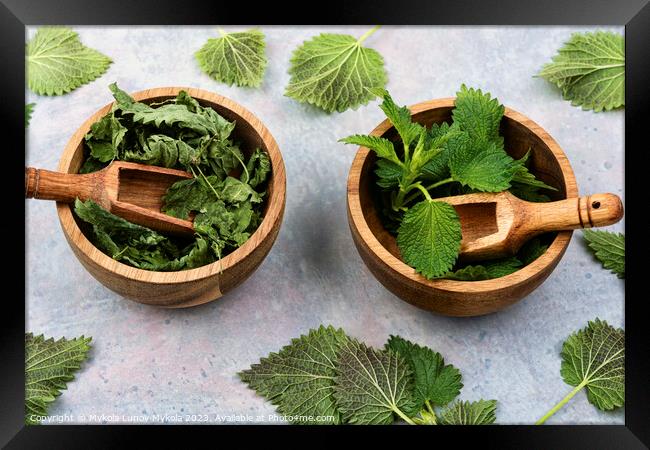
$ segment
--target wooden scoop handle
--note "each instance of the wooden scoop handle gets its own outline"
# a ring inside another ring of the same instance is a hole
[[[77,197],[82,200],[86,200],[92,197],[94,191],[99,187],[97,177],[92,174],[71,174],[55,172],[47,170],[30,167],[25,167],[25,198],[30,198],[59,201],[69,203],[73,202]]]
[[[605,226],[618,222],[623,216],[623,207],[621,199],[617,195],[609,193],[603,193],[546,203],[529,203],[527,216],[523,226],[528,229],[542,232],[557,231]]]

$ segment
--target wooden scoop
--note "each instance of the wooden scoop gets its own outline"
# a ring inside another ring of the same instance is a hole
[[[466,261],[496,258],[514,255],[526,241],[535,236],[546,232],[605,226],[618,222],[623,216],[622,200],[616,195],[609,193],[567,199],[553,202],[538,203],[523,201],[506,191],[499,193],[480,193],[440,198],[434,200],[447,202],[453,206],[460,217],[462,234],[460,257]]]
[[[180,235],[190,235],[194,233],[192,221],[180,219],[161,213],[162,198],[173,183],[182,179],[188,179],[193,177],[189,172],[128,162],[116,161],[101,170],[87,174],[70,174],[29,167],[25,169],[25,197],[71,203],[77,198],[83,201],[91,199],[110,212],[131,222],[159,231]]]

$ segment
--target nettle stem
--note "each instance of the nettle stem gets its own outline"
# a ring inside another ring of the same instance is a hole
[[[378,25],[369,30],[360,37],[356,43],[360,45],[366,39],[381,27]]]
[[[399,408],[395,407],[394,406],[393,411],[396,413],[406,422],[411,425],[416,425],[416,423],[410,418],[402,412]]]
[[[540,419],[536,423],[536,425],[540,425],[546,422],[546,420],[556,413],[565,404],[572,398],[574,397],[576,393],[580,391],[585,385],[584,381],[578,385],[557,404],[550,410]]]
[[[428,186],[424,188],[420,186],[420,191],[418,191],[406,198],[403,202],[403,204],[407,204],[419,196],[421,192],[426,192],[425,196],[428,200],[432,200],[428,192],[430,190],[440,186],[454,181],[450,176],[449,178],[439,181]]]

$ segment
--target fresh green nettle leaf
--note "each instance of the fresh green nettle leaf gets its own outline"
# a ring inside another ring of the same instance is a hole
[[[80,368],[82,362],[86,360],[92,338],[81,337],[72,339],[61,338],[57,342],[52,338],[46,339],[41,335],[35,336],[31,333],[25,333],[25,424],[38,424],[43,416],[47,416],[49,406],[67,387],[67,383],[74,379],[74,375]]]
[[[353,135],[342,139],[339,141],[349,144],[353,144],[366,147],[374,151],[379,157],[392,162],[401,166],[401,162],[396,154],[393,142],[384,138],[375,136],[357,135]]]
[[[537,179],[528,167],[530,151],[516,161],[505,151],[503,138],[500,134],[500,125],[506,108],[488,93],[462,85],[457,95],[452,115],[453,123],[435,123],[427,127],[413,121],[409,108],[397,105],[385,88],[374,88],[369,91],[382,98],[380,107],[398,134],[399,140],[390,140],[383,136],[351,135],[339,141],[362,146],[375,152],[377,159],[374,171],[382,205],[380,209],[385,228],[395,236],[403,260],[426,278],[442,277],[465,281],[475,281],[501,277],[516,271],[528,263],[514,257],[471,266],[464,266],[457,262],[460,249],[461,231],[459,218],[452,206],[434,200],[438,198],[474,192],[499,192],[510,190],[513,194],[530,201],[550,201],[549,197],[543,192],[556,189]]]
[[[386,349],[391,349],[405,358],[413,373],[415,384],[415,398],[417,410],[422,409],[426,402],[428,407],[437,406],[444,406],[451,402],[459,395],[463,385],[461,381],[462,377],[460,371],[452,365],[445,365],[444,358],[438,353],[427,347],[420,346],[397,336],[391,335],[386,345]]]
[[[588,401],[601,410],[607,411],[623,406],[625,399],[625,335],[624,330],[614,328],[606,322],[597,319],[590,321],[586,327],[569,336],[564,343],[561,351],[562,361],[560,372],[565,382],[576,387],[536,423],[542,424],[580,391],[586,388]]]
[[[30,103],[25,105],[25,127],[26,129],[29,125],[33,111],[34,111],[35,103]]]
[[[60,95],[71,91],[99,77],[105,73],[112,60],[101,53],[82,44],[77,33],[68,28],[60,27],[43,27],[38,29],[34,37],[27,45],[27,75],[29,88],[38,95]]]
[[[182,90],[176,98],[150,105],[137,102],[113,83],[109,86],[116,101],[111,112],[92,125],[84,140],[87,158],[79,172],[87,173],[99,170],[115,159],[184,170],[194,174],[195,178],[174,183],[163,197],[162,212],[178,218],[187,219],[194,214],[194,228],[196,233],[193,240],[163,235],[150,229],[133,224],[110,213],[91,201],[75,203],[75,211],[80,219],[87,223],[86,231],[91,241],[102,251],[117,260],[141,269],[161,271],[172,271],[190,269],[214,262],[244,244],[261,222],[266,181],[271,173],[271,163],[267,154],[259,148],[252,150],[247,158],[237,143],[230,139],[235,123],[226,120],[209,107],[204,107]]]
[[[391,336],[383,350],[377,350],[349,337],[340,329],[321,326],[284,347],[277,353],[273,353],[239,374],[240,378],[259,394],[277,406],[278,411],[294,423],[311,423],[390,424],[400,419],[410,424],[437,425],[446,413],[451,424],[455,420],[464,420],[468,424],[492,423],[495,419],[495,401],[456,405],[441,413],[440,408],[454,400],[463,388],[460,371],[451,365],[446,365],[442,356],[429,348],[412,343],[397,336]]]
[[[447,272],[454,265],[459,253],[461,241],[461,226],[459,217],[454,208],[447,203],[424,200],[407,211],[398,230],[397,243],[404,261],[428,278],[437,277]]]
[[[625,46],[624,37],[618,33],[598,31],[589,33],[574,33],[568,42],[559,50],[557,55],[553,57],[552,62],[545,65],[538,75],[555,84],[561,89],[564,99],[571,101],[572,105],[581,107],[586,110],[590,109],[597,112],[622,107],[625,103]]]
[[[284,347],[277,353],[272,353],[250,368],[239,373],[239,377],[260,395],[266,398],[277,406],[279,412],[289,417],[291,422],[320,424],[329,423],[337,424],[342,422],[341,414],[336,405],[334,395],[337,367],[336,362],[342,347],[348,343],[349,339],[341,329],[322,326],[315,330],[311,330],[308,334],[292,340],[291,344]],[[326,421],[318,420],[317,417],[330,419]]]
[[[496,400],[480,400],[475,402],[464,401],[457,401],[442,412],[441,417],[441,423],[445,425],[486,425],[494,423],[496,419]]]
[[[585,239],[588,243],[589,247],[593,252],[595,257],[602,263],[603,267],[614,273],[620,278],[625,278],[625,236],[621,233],[615,233],[602,230],[596,230],[584,229],[583,234]]]
[[[402,356],[390,350],[379,351],[356,341],[349,341],[341,350],[338,361],[338,368],[335,380],[335,390],[334,394],[338,407],[347,422],[355,424],[389,424],[393,422],[395,415],[412,424],[409,416],[417,411],[412,389],[412,382],[411,371],[408,364]]]
[[[209,39],[203,47],[197,52],[195,56],[202,70],[211,77],[218,81],[231,85],[254,87],[259,87],[262,82],[267,64],[264,35],[259,29],[254,28],[244,32],[235,32],[229,33],[219,30],[220,37]]]
[[[489,142],[483,147],[477,147],[469,139],[451,139],[455,146],[451,151],[449,163],[452,178],[464,185],[476,190],[488,192],[500,192],[510,188],[510,183],[517,168],[515,161],[493,142]]]
[[[358,39],[348,35],[324,33],[305,42],[293,52],[289,73],[291,77],[284,94],[301,102],[309,103],[328,112],[342,112],[350,108],[356,109],[360,105],[365,104],[374,97],[370,89],[384,87],[387,79],[382,56],[374,50],[361,45],[378,27],[374,27]]]
[[[456,94],[455,107],[452,112],[453,123],[457,125],[460,129],[467,133],[472,143],[481,142],[492,142],[503,143],[503,139],[499,134],[499,128],[505,109],[496,98],[492,98],[489,93],[483,93],[480,89],[468,88],[463,83],[460,89]]]

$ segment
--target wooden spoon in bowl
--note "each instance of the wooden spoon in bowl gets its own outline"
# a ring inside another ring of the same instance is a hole
[[[567,199],[559,201],[539,203],[521,200],[509,192],[505,191],[500,193],[478,193],[434,199],[448,203],[454,207],[460,218],[462,236],[460,256],[464,261],[482,260],[514,255],[526,241],[535,236],[546,232],[605,226],[618,222],[623,216],[623,208],[621,200],[617,195],[609,193]]]
[[[161,212],[162,198],[170,186],[179,180],[193,178],[192,174],[184,171],[121,161],[115,161],[100,171],[87,174],[70,174],[29,167],[25,169],[25,197],[71,203],[77,198],[83,201],[91,199],[108,211],[131,222],[159,231],[180,235],[190,235],[194,233],[192,221],[175,218]]]

